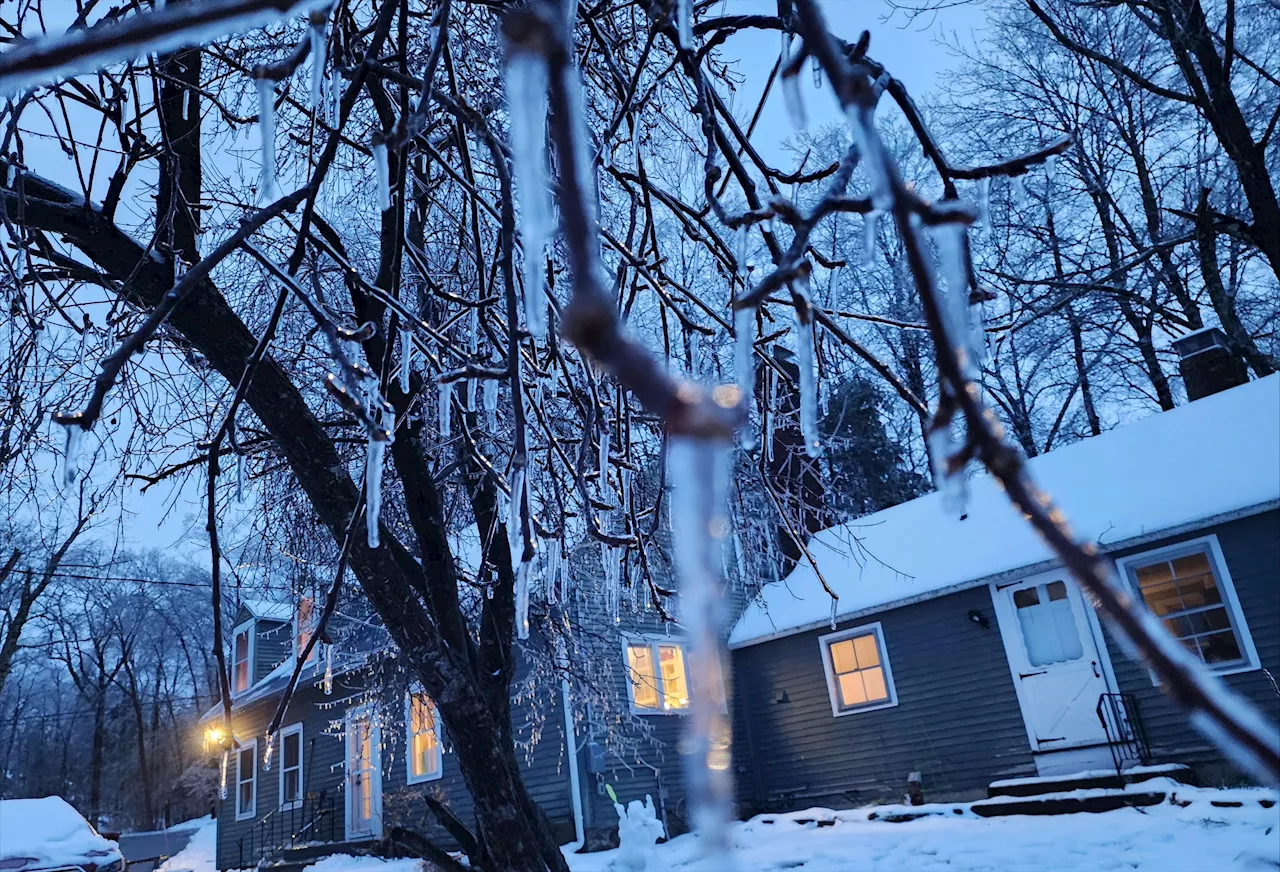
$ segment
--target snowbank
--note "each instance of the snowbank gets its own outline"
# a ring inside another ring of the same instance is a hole
[[[195,830],[185,848],[167,860],[155,872],[213,872],[216,868],[217,821],[208,816],[170,828],[170,832],[194,828]]]
[[[1108,549],[1128,540],[1280,500],[1280,377],[1279,373],[1050,452],[1029,461],[1030,474],[1058,501],[1077,533]],[[1050,561],[1053,557],[989,475],[971,478],[966,520],[945,514],[937,492],[814,535],[809,547],[826,581],[839,597],[836,618],[887,606]],[[730,636],[730,645],[739,647],[825,625],[831,620],[831,602],[808,563],[803,563],[783,581],[766,586],[760,597],[749,605]]]
[[[1263,808],[1257,799],[1275,800],[1275,791],[1231,791],[1230,798],[1246,802],[1242,808],[1220,808],[1211,804],[1228,796],[1225,791],[1201,790],[1171,783],[1179,802],[1191,802],[1186,807],[1171,804],[1093,814],[975,818],[962,805],[938,809],[962,813],[931,816],[900,824],[868,819],[871,813],[885,813],[884,807],[837,811],[819,808],[785,814],[762,815],[733,827],[738,872],[850,872],[936,872],[990,872],[994,870],[1053,870],[1057,872],[1098,872],[1103,869],[1136,872],[1227,872],[1274,869],[1280,864],[1279,807]],[[697,865],[697,838],[686,834],[656,848],[650,869],[675,872],[725,868],[727,864]],[[609,872],[617,851],[567,856],[572,872]],[[916,812],[933,808],[927,806],[904,809]]]
[[[60,797],[53,796],[39,799],[12,799],[0,801],[0,857],[32,858],[43,864],[71,865],[81,862],[97,863],[118,852],[117,844],[97,834],[74,808]]]

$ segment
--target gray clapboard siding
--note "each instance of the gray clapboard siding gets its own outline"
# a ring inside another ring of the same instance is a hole
[[[258,620],[255,625],[253,682],[260,681],[293,655],[293,626],[291,622],[284,622],[264,620]]]
[[[734,651],[735,686],[737,690],[735,741],[747,747],[737,757],[741,809],[745,815],[770,808],[811,805],[823,800],[843,805],[898,798],[905,792],[908,773],[920,770],[928,799],[969,796],[981,792],[992,779],[1008,775],[1034,773],[1034,765],[988,589],[983,586],[836,625],[839,630],[880,621],[898,699],[898,706],[837,717],[833,717],[819,640],[829,629],[815,630]],[[989,619],[991,626],[985,630],[967,617],[974,608]]]
[[[1269,511],[1115,553],[1116,558],[1140,553],[1212,534],[1216,534],[1263,668],[1280,677],[1280,511]],[[1145,667],[1131,659],[1110,633],[1105,634],[1119,690],[1133,695],[1153,753],[1158,762],[1221,762],[1221,756],[1190,723],[1186,715],[1164,695]],[[1226,684],[1256,705],[1274,723],[1280,721],[1280,698],[1261,669],[1223,677]]]

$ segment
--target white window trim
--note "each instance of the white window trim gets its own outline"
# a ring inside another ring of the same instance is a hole
[[[305,796],[304,768],[305,752],[303,723],[299,722],[283,729],[279,735],[279,785],[278,796],[280,800],[280,808],[286,810],[300,808]],[[285,802],[285,738],[293,734],[297,734],[299,751],[298,762],[298,800],[291,802]]]
[[[1223,553],[1215,533],[1162,547],[1117,558],[1115,562],[1117,571],[1145,610],[1146,606],[1132,569],[1134,565],[1172,557],[1182,553],[1189,553],[1207,549],[1216,581],[1222,593],[1224,604],[1227,608],[1233,629],[1240,644],[1244,662],[1216,669],[1211,663],[1204,666],[1218,675],[1232,675],[1261,669],[1261,663]],[[1159,679],[1151,672],[1152,685],[1159,686]]]
[[[232,656],[230,682],[232,686],[232,698],[237,697],[249,691],[254,685],[254,667],[256,648],[256,619],[251,618],[233,628],[231,652]],[[235,690],[236,650],[236,639],[244,630],[248,630],[248,642],[247,655],[248,659],[247,682],[245,687],[239,690]]]
[[[694,692],[692,680],[688,667],[688,641],[683,638],[668,636],[664,634],[624,634],[621,641],[622,661],[629,707],[632,714],[643,715],[683,716],[691,712],[692,706],[676,709],[662,707],[661,703],[665,695],[659,675],[657,691],[660,705],[656,708],[637,706],[635,702],[628,647],[634,644],[647,644],[651,649],[656,669],[658,661],[657,647],[661,645],[676,646],[680,648],[685,669],[685,682],[690,694]],[[727,712],[727,698],[722,665],[720,693],[722,712]]]
[[[236,754],[236,776],[234,797],[235,817],[237,821],[253,819],[256,814],[256,805],[258,781],[258,741],[256,738],[242,742],[235,750]],[[241,810],[239,805],[240,799],[240,787],[243,782],[240,765],[243,752],[247,748],[251,748],[254,765],[252,782],[252,800],[248,810]]]
[[[881,622],[875,622],[819,636],[818,641],[825,674],[833,718],[859,714],[898,706],[898,699],[882,627]],[[865,635],[874,635],[877,644],[889,698],[885,701],[848,708],[841,707],[835,670],[830,651],[832,645],[844,640]]]
[[[434,728],[436,736],[436,772],[423,775],[414,775],[413,767],[412,740],[413,736],[412,717],[412,696],[416,693],[426,693],[422,686],[414,684],[406,693],[404,703],[406,779],[409,785],[425,783],[441,779],[443,775],[443,739],[441,717],[434,700],[429,697],[434,714]]]

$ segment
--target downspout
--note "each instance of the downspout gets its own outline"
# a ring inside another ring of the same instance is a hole
[[[581,849],[585,843],[584,819],[579,769],[578,751],[571,700],[570,681],[565,677],[561,683],[562,705],[564,713],[564,727],[571,793],[572,808],[575,832],[575,842],[562,847],[569,852],[575,852]]]

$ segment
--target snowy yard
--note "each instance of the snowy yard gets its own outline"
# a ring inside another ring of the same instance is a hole
[[[1176,786],[1178,802],[1191,802],[1184,807],[1168,803],[1144,809],[1125,809],[1099,814],[1025,816],[985,819],[969,815],[935,816],[898,824],[867,819],[877,808],[842,811],[815,809],[783,815],[762,815],[735,826],[734,843],[739,853],[737,865],[696,863],[696,838],[684,835],[652,850],[647,870],[718,870],[736,868],[737,872],[847,872],[896,872],[900,870],[962,872],[1032,869],[1056,872],[1105,872],[1109,870],[1148,870],[1152,872],[1257,872],[1280,869],[1280,807],[1262,808],[1259,799],[1275,801],[1277,792],[1264,790],[1214,791]],[[309,867],[308,872],[417,872],[418,863],[338,856]],[[199,833],[187,851],[170,860],[161,872],[213,872],[213,827]],[[622,872],[617,851],[567,856],[573,872]],[[1243,808],[1222,808],[1212,802],[1243,801]]]

